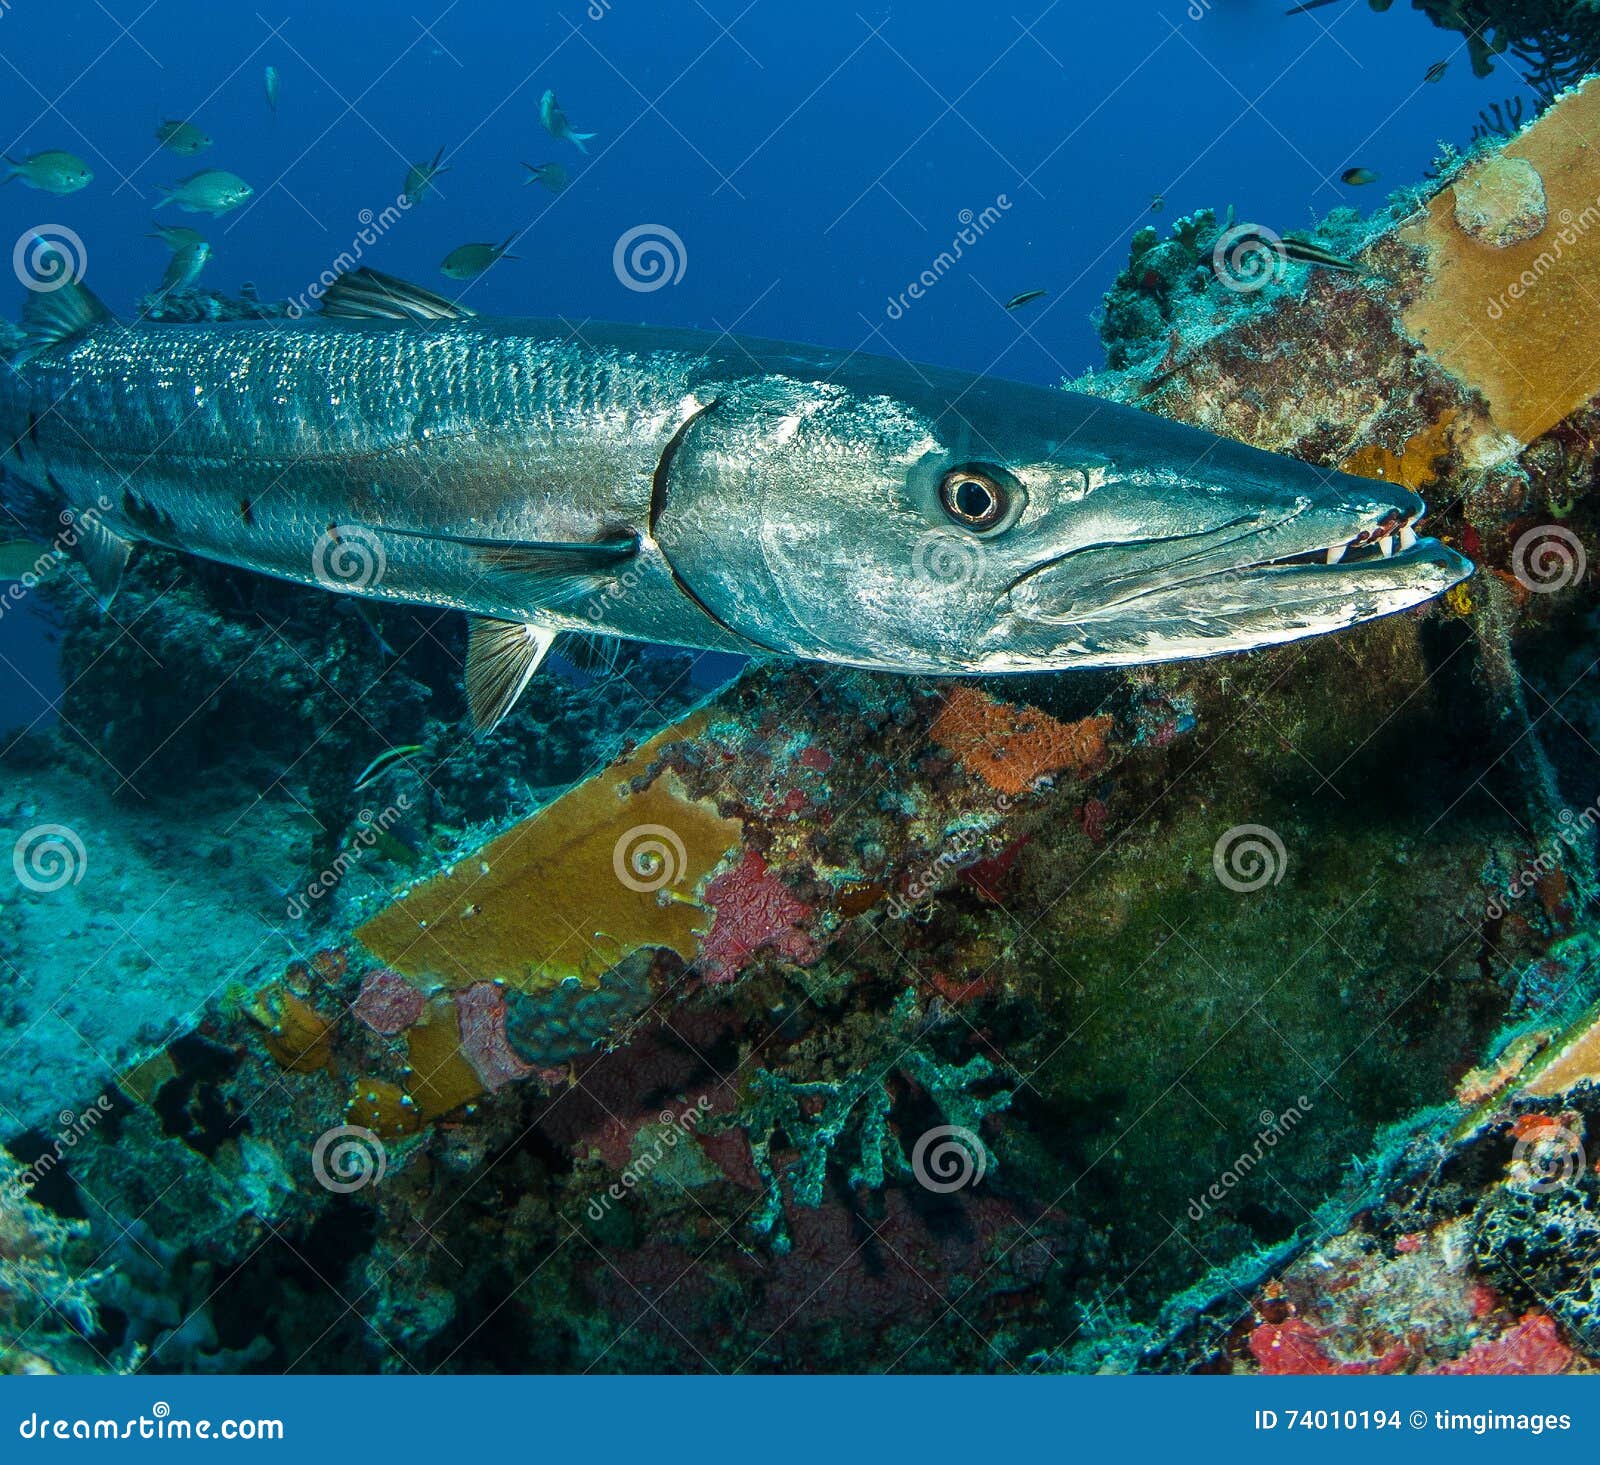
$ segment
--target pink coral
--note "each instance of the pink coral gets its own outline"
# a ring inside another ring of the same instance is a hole
[[[388,968],[380,968],[366,974],[354,1006],[355,1015],[375,1032],[387,1036],[398,1034],[411,1026],[420,1019],[426,1004],[423,994],[398,973]]]
[[[476,984],[459,993],[455,1001],[460,1029],[460,1050],[486,1089],[493,1093],[506,1084],[530,1076],[536,1070],[521,1060],[510,1045],[506,1032],[506,1005],[504,993],[497,984],[486,982]]]
[[[731,982],[754,954],[769,950],[802,966],[815,960],[819,953],[815,942],[800,926],[814,912],[769,871],[765,858],[757,851],[749,850],[739,865],[715,877],[706,888],[705,902],[716,910],[713,925],[700,950],[700,968],[708,983]]]
[[[1459,1359],[1441,1364],[1429,1371],[1442,1375],[1552,1375],[1572,1371],[1579,1362],[1576,1354],[1559,1336],[1555,1323],[1548,1315],[1530,1312],[1498,1338],[1479,1340]]]
[[[1394,1344],[1380,1357],[1357,1361],[1343,1361],[1331,1356],[1324,1346],[1324,1333],[1303,1319],[1290,1317],[1281,1323],[1263,1322],[1254,1329],[1249,1338],[1250,1352],[1265,1375],[1386,1374],[1396,1372],[1408,1362],[1411,1353],[1404,1344]]]

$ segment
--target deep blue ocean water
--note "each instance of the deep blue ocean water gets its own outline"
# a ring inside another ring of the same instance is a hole
[[[149,235],[151,217],[199,226],[215,248],[201,283],[231,292],[251,281],[264,299],[299,297],[394,206],[409,164],[444,148],[450,165],[433,195],[361,247],[364,263],[440,287],[439,261],[458,244],[520,236],[514,254],[461,292],[478,311],[676,324],[850,347],[1052,384],[1101,363],[1092,317],[1137,228],[1211,205],[1281,229],[1304,227],[1339,204],[1376,205],[1386,184],[1418,178],[1443,140],[1465,142],[1478,109],[1519,89],[1509,70],[1474,79],[1459,41],[1408,10],[1379,15],[1353,0],[1292,17],[1265,0],[1165,0],[1158,4],[1031,3],[1016,12],[937,0],[899,7],[708,0],[650,6],[631,0],[291,4],[271,11],[204,0],[72,0],[0,10],[0,136],[10,157],[61,147],[84,157],[97,175],[88,189],[61,199],[12,183],[0,192],[0,244],[54,222],[82,237],[91,287],[122,312],[161,280],[167,251]],[[0,652],[26,680],[3,700],[6,724],[48,715],[53,655],[29,616],[0,622]],[[217,220],[156,207],[162,187],[204,166],[233,170],[257,190],[250,204]],[[641,224],[673,230],[676,283],[647,293],[623,288],[612,265],[617,240]],[[537,103],[553,87],[577,129],[597,132],[587,158],[540,130]],[[152,133],[162,118],[189,118],[216,142],[192,160],[158,148]],[[975,217],[982,234],[919,300],[904,295]],[[571,185],[559,195],[525,184],[523,162],[566,166]],[[1381,175],[1375,186],[1346,188],[1337,175],[1356,164]],[[1453,59],[1442,82],[1424,85],[1419,57]],[[1044,288],[1050,296],[1013,314],[1003,306],[1018,291]],[[281,77],[275,118],[262,93],[266,65]]]

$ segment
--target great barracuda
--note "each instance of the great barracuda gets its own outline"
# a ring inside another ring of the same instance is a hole
[[[29,342],[0,380],[0,437],[8,473],[80,512],[81,554],[102,597],[110,597],[133,543],[145,540],[289,580],[472,615],[467,681],[475,719],[490,725],[510,708],[558,633],[570,631],[904,672],[957,675],[1115,666],[1206,656],[1293,641],[1417,605],[1471,573],[1468,560],[1414,530],[1426,506],[1412,492],[1307,465],[1088,396],[846,353],[693,332],[476,317],[431,292],[360,269],[330,288],[319,316],[300,321],[119,325],[81,284],[34,296],[23,314]]]

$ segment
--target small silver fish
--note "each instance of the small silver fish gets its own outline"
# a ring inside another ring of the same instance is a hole
[[[3,161],[8,170],[0,184],[18,178],[29,188],[60,196],[70,195],[87,186],[93,179],[94,173],[81,158],[67,151],[47,150],[29,156],[19,161],[4,156]]]
[[[170,151],[183,156],[193,156],[213,146],[213,139],[187,120],[165,120],[156,128],[155,137],[159,144]]]
[[[161,293],[166,294],[176,290],[185,290],[193,285],[209,260],[212,251],[209,243],[202,239],[195,243],[187,245],[175,251],[170,260],[161,285]]]
[[[583,153],[588,153],[586,143],[598,135],[593,132],[579,132],[574,130],[558,102],[553,90],[547,90],[542,96],[540,104],[540,121],[547,132],[555,139],[569,141]]]
[[[155,231],[147,237],[157,238],[170,250],[175,253],[194,245],[205,243],[204,237],[195,230],[185,226],[165,224],[159,221],[152,221]]]
[[[280,81],[279,74],[275,66],[269,64],[264,68],[263,77],[264,95],[269,108],[275,117],[277,112],[280,87]]]
[[[558,163],[544,163],[536,166],[525,162],[521,165],[529,170],[530,176],[524,180],[525,186],[536,182],[542,184],[554,193],[560,193],[568,185],[568,175],[566,169]]]
[[[464,281],[476,278],[502,259],[515,260],[519,258],[505,253],[515,238],[513,234],[503,244],[471,243],[459,247],[448,254],[440,266],[441,272],[452,279]]]
[[[1006,311],[1013,311],[1024,305],[1041,298],[1049,293],[1044,289],[1032,289],[1018,293],[1005,303]]]
[[[194,174],[165,189],[156,207],[174,204],[187,213],[204,213],[220,216],[243,204],[253,196],[254,190],[245,180],[226,170],[208,169]]]
[[[1425,73],[1424,78],[1425,83],[1436,83],[1442,80],[1448,68],[1449,63],[1448,58],[1434,62],[1430,65]]]
[[[445,148],[441,147],[430,161],[423,161],[411,165],[406,176],[403,192],[404,199],[411,205],[417,204],[432,190],[434,181],[442,173],[449,170],[449,166],[442,163]]]

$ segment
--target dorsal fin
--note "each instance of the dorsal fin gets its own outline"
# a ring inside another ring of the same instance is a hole
[[[24,344],[15,359],[20,363],[60,343],[76,338],[96,324],[114,321],[115,317],[93,293],[79,281],[71,281],[53,289],[32,291],[24,303],[21,322],[25,338]],[[61,256],[61,267],[68,268],[68,262]]]
[[[366,267],[358,267],[339,276],[322,297],[321,314],[332,318],[406,321],[425,324],[439,321],[465,319],[475,315],[474,311],[422,287]]]
[[[474,616],[470,621],[465,676],[468,704],[476,728],[482,733],[491,730],[513,707],[554,641],[556,633],[540,625]]]

